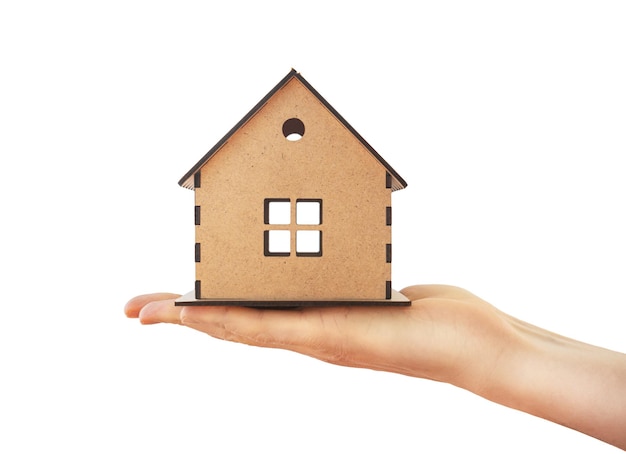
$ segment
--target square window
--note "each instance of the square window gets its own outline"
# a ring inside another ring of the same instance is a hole
[[[321,199],[298,199],[296,202],[296,224],[301,225],[319,225],[322,223],[321,210]]]
[[[289,230],[269,230],[264,232],[265,255],[289,256],[291,248],[291,235]]]
[[[296,255],[301,256],[322,256],[322,247],[321,243],[322,239],[321,231],[313,230],[298,230],[296,233]]]
[[[264,212],[265,220],[264,218],[265,224],[278,225],[287,225],[291,223],[291,204],[289,199],[265,199],[265,214]]]
[[[297,227],[297,225],[304,226],[322,225],[322,199],[304,198],[296,199],[293,207],[290,198],[265,198],[264,203],[263,221],[265,225],[269,226],[264,232],[264,255],[288,257],[295,251],[295,255],[299,257],[322,257],[322,230],[310,230],[311,227]]]

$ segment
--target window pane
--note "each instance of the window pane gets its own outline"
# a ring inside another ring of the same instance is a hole
[[[273,254],[276,253],[289,253],[291,248],[290,243],[290,231],[284,230],[270,230],[268,233],[268,251]]]
[[[317,225],[321,224],[321,200],[298,200],[296,204],[296,223],[299,225]]]
[[[268,215],[268,224],[274,224],[285,225],[291,223],[291,209],[289,201],[269,201],[267,205]]]
[[[304,230],[300,230],[296,232],[296,253],[315,254],[321,254],[321,231]]]

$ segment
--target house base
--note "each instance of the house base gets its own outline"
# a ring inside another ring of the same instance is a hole
[[[175,306],[241,306],[257,308],[284,308],[317,307],[352,306],[410,306],[411,302],[406,296],[392,289],[392,294],[390,299],[375,300],[350,300],[346,299],[332,300],[250,300],[211,298],[196,299],[194,290],[182,296],[175,301]]]

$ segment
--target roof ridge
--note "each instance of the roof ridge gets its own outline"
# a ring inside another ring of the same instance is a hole
[[[299,72],[292,68],[290,72],[271,90],[232,128],[179,180],[178,184],[189,189],[194,189],[193,176],[230,138],[233,135],[246,123],[283,87],[292,79],[296,78],[328,109],[330,113],[352,133],[362,144],[386,169],[392,177],[396,184],[392,184],[392,190],[398,190],[406,187],[407,183],[375,150],[326,100]]]

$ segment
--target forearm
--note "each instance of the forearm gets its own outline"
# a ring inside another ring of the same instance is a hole
[[[626,450],[626,355],[565,338],[509,317],[510,325],[514,333],[512,345],[505,349],[497,361],[492,374],[485,380],[483,385],[470,390],[490,400],[543,418],[571,428]]]

